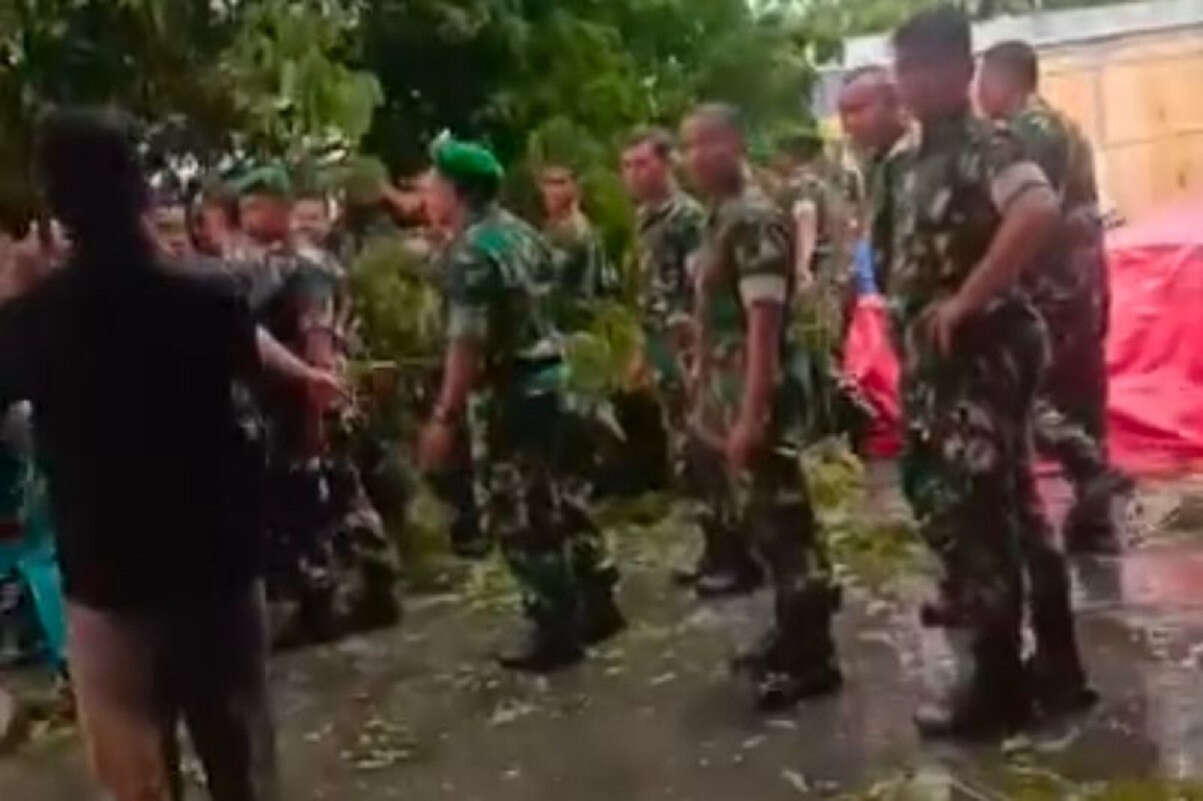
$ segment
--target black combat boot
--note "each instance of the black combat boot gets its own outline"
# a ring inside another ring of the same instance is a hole
[[[839,591],[823,586],[809,588],[790,597],[777,599],[776,624],[749,651],[736,657],[732,667],[738,672],[746,672],[752,680],[757,709],[769,712],[791,707],[800,700],[833,692],[842,684],[842,676],[837,662],[835,644],[831,632],[831,618],[838,605]]]
[[[1055,715],[1070,713],[1090,707],[1098,700],[1097,694],[1089,687],[1078,648],[1070,599],[1069,579],[1064,557],[1043,540],[1031,547],[1027,556],[1030,585],[1031,623],[1036,643],[1035,653],[1025,666],[1030,693],[1044,715]]]
[[[566,615],[557,620],[540,620],[531,615],[531,625],[525,637],[511,649],[498,654],[497,661],[503,668],[536,673],[547,673],[573,665],[582,660],[584,653],[576,629],[576,621],[574,615]]]
[[[612,568],[596,571],[594,575],[581,581],[579,605],[580,611],[579,634],[580,641],[586,645],[595,645],[612,637],[624,629],[628,623],[614,600],[614,587],[617,582],[617,571]]]
[[[704,556],[704,572],[700,573],[694,583],[695,592],[701,598],[712,598],[741,595],[753,592],[763,584],[763,571],[739,533],[716,525],[708,525],[703,527],[706,537],[706,552]]]
[[[1123,548],[1123,538],[1121,528],[1117,520],[1119,509],[1128,502],[1135,489],[1135,485],[1131,478],[1113,469],[1108,470],[1076,486],[1077,497],[1074,505],[1068,512],[1063,525],[1063,537],[1066,550],[1071,553],[1109,555],[1119,554]]]
[[[1012,733],[1029,721],[1031,702],[1019,655],[1018,625],[984,627],[975,634],[971,675],[954,687],[945,698],[921,706],[914,716],[921,736],[928,738],[990,739]]]

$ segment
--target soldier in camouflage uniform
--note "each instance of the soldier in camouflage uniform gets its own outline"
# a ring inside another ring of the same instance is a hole
[[[535,284],[552,257],[546,245],[533,229],[495,204],[503,170],[488,149],[444,137],[431,146],[437,176],[428,201],[452,222],[453,238],[443,254],[442,266],[448,306],[448,342],[441,390],[418,447],[424,470],[446,466],[455,456],[457,426],[464,415],[469,416],[479,510],[522,591],[524,608],[533,625],[531,638],[518,651],[500,656],[501,664],[513,668],[545,672],[580,660],[583,646],[609,637],[625,624],[612,599],[617,571],[605,561],[604,541],[584,510],[583,489],[560,472],[564,412],[561,406],[562,364],[554,331],[541,306]]]
[[[838,599],[800,465],[799,413],[805,401],[793,373],[794,343],[785,322],[795,285],[793,229],[777,206],[747,178],[740,112],[721,103],[698,107],[683,122],[682,139],[689,171],[710,202],[699,266],[694,320],[700,336],[690,382],[689,465],[691,477],[715,515],[733,532],[745,535],[770,572],[774,586],[775,624],[756,646],[736,659],[736,667],[752,677],[758,706],[764,710],[788,706],[801,698],[834,690],[841,681],[830,624]]]
[[[922,733],[929,736],[982,734],[1005,730],[1024,722],[1031,700],[1019,653],[1022,615],[1021,544],[1025,528],[1042,514],[1031,478],[1031,427],[1033,406],[1047,354],[1044,324],[1016,282],[1055,229],[1059,218],[1058,199],[1040,168],[1026,157],[1021,142],[1008,131],[973,117],[967,95],[973,72],[969,22],[959,10],[941,7],[916,14],[893,35],[899,91],[922,126],[917,151],[897,186],[898,214],[888,292],[902,364],[902,395],[906,428],[902,463],[903,485],[925,539],[944,563],[939,621],[968,636],[973,667],[947,699],[922,707],[915,718]],[[1066,585],[1045,587],[1062,594],[1043,606],[1064,611],[1059,654],[1076,653]]]
[[[701,205],[677,186],[671,174],[671,136],[664,130],[649,128],[635,132],[622,155],[622,173],[629,193],[637,205],[638,261],[638,301],[646,338],[646,359],[660,399],[664,424],[669,434],[674,477],[684,477],[687,400],[685,387],[693,335],[694,284],[697,253],[701,245],[706,214]],[[704,549],[696,565],[674,571],[677,583],[694,585],[702,595],[713,595],[749,590],[759,582],[759,570],[748,553],[743,538],[723,528],[722,521],[706,509],[700,521],[704,534]]]
[[[369,501],[349,451],[349,420],[312,405],[290,387],[264,381],[255,391],[262,416],[267,456],[268,590],[274,613],[277,645],[328,639],[346,631],[392,623],[400,616],[394,590],[399,566],[393,546],[384,533],[382,521]],[[345,289],[341,267],[328,255],[316,262],[294,248],[289,237],[289,177],[282,167],[269,165],[249,171],[237,182],[244,238],[226,260],[243,285],[259,321],[282,343],[311,364],[335,370],[342,360]]]
[[[897,197],[901,177],[913,152],[915,137],[909,128],[894,85],[887,69],[880,66],[870,66],[851,71],[845,78],[838,99],[841,125],[862,159],[865,191],[862,215],[871,248],[875,287],[885,290],[889,282],[889,269],[895,237]]]
[[[573,310],[576,303],[617,295],[621,290],[619,276],[614,266],[608,259],[599,233],[581,209],[581,195],[576,173],[568,166],[550,164],[542,167],[539,173],[539,187],[543,202],[545,218],[543,233],[553,253],[551,277],[557,320],[573,328],[578,322]]]
[[[836,168],[823,154],[823,139],[816,131],[804,130],[783,136],[777,143],[779,172],[782,180],[777,200],[794,223],[797,246],[795,271],[798,288],[818,301],[819,321],[834,350],[838,351],[842,340],[847,308],[852,297],[848,247],[848,208]]]
[[[1025,285],[1049,327],[1053,356],[1037,406],[1035,431],[1037,449],[1060,460],[1074,488],[1078,501],[1067,516],[1064,537],[1068,549],[1115,552],[1120,542],[1111,513],[1112,498],[1131,489],[1130,481],[1108,465],[1105,452],[1107,379],[1103,346],[1109,311],[1108,281],[1091,148],[1084,135],[1069,118],[1052,108],[1037,94],[1038,66],[1036,53],[1024,42],[1003,42],[989,49],[983,58],[979,83],[979,104],[992,118],[1008,122],[1034,161],[1042,167],[1060,198],[1064,217],[1061,234],[1048,247],[1038,266],[1026,274]]]

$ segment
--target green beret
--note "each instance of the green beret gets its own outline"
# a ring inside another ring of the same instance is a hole
[[[491,151],[486,147],[476,143],[457,140],[447,134],[442,134],[433,141],[430,149],[433,166],[441,175],[458,184],[496,187],[504,177],[504,169]]]
[[[255,166],[231,181],[231,187],[237,195],[255,194],[265,194],[281,196],[287,196],[291,194],[291,182],[287,171],[282,164],[274,162]]]

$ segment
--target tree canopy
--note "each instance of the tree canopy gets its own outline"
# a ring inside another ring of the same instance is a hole
[[[204,161],[233,153],[272,153],[299,162],[319,151],[365,149],[399,172],[422,164],[427,141],[444,128],[489,142],[508,165],[520,164],[539,139],[568,129],[593,159],[611,160],[618,137],[638,122],[674,123],[684,109],[701,98],[735,101],[743,108],[755,132],[804,120],[815,65],[833,57],[844,34],[890,27],[927,0],[402,0],[3,0],[0,11],[0,203],[31,204],[33,196],[28,172],[31,132],[40,108],[60,102],[116,103],[156,126],[165,148],[188,151]],[[1042,0],[967,0],[978,16],[1026,9]],[[1088,3],[1092,0],[1044,0],[1044,6]]]

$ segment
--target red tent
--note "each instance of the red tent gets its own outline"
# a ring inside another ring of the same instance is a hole
[[[1111,459],[1132,473],[1181,472],[1203,466],[1203,204],[1203,198],[1180,203],[1108,234],[1108,250],[1113,302],[1106,358],[1110,377],[1109,414]],[[861,385],[880,415],[867,446],[874,455],[891,455],[897,452],[899,410],[896,387],[898,365],[888,345],[885,312],[880,298],[863,297],[855,310],[845,353],[845,369]]]

